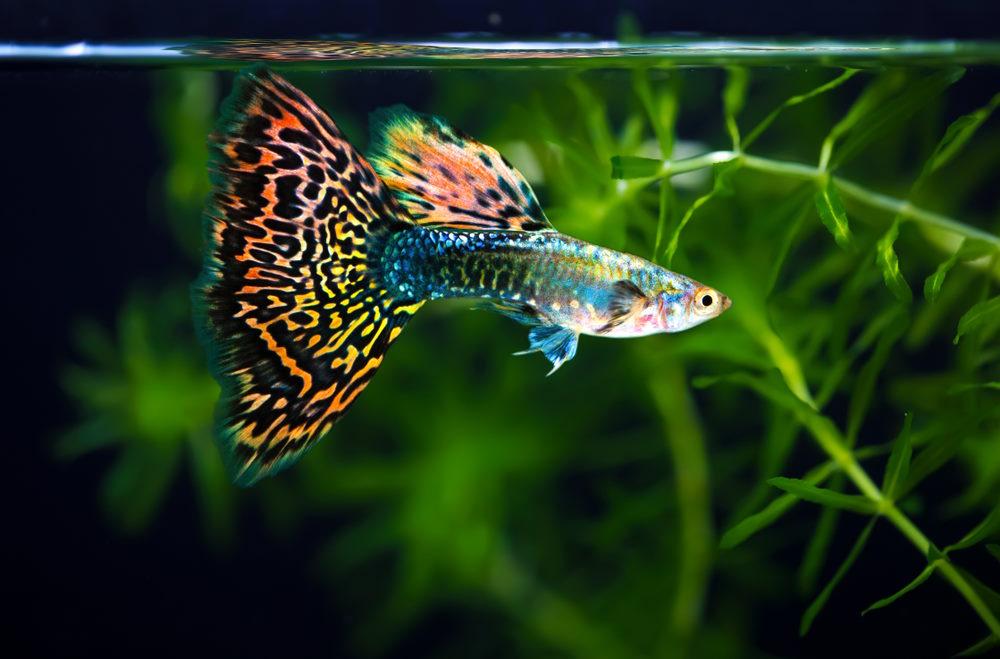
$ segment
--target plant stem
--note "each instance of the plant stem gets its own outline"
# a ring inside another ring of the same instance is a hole
[[[659,177],[668,177],[709,167],[717,164],[736,161],[749,169],[793,178],[823,182],[829,178],[843,194],[871,207],[889,212],[919,223],[940,228],[960,235],[983,240],[1000,249],[1000,238],[996,235],[947,216],[915,206],[908,201],[873,191],[838,176],[832,176],[821,168],[801,163],[771,159],[730,150],[719,150],[684,159],[663,161]]]
[[[678,566],[678,583],[666,633],[661,639],[659,650],[662,657],[688,654],[681,650],[687,647],[696,632],[701,615],[710,573],[713,538],[707,451],[704,436],[687,388],[687,378],[681,366],[675,365],[659,372],[650,382],[650,390],[663,421],[666,439],[675,463],[677,497],[680,502],[680,560]]]
[[[947,559],[939,559],[936,563],[938,569],[942,574],[963,596],[986,623],[995,637],[1000,639],[1000,623],[989,607],[955,567]]]
[[[710,167],[715,164],[733,161],[741,155],[733,151],[714,151],[687,158],[672,160],[664,160],[662,163],[660,177],[671,177],[675,175],[698,170]]]
[[[879,208],[926,225],[935,226],[968,237],[980,239],[1000,248],[1000,237],[994,234],[966,224],[947,216],[914,206],[910,202],[865,189],[861,186],[834,176],[835,183],[844,194],[873,207]]]
[[[926,557],[930,557],[933,547],[932,543],[892,501],[884,495],[857,461],[855,456],[846,446],[837,429],[828,418],[802,408],[798,415],[803,424],[810,430],[823,450],[839,465],[863,495],[878,505],[881,514],[888,520]],[[964,577],[945,556],[934,561],[938,570],[966,600],[996,637],[1000,639],[1000,622],[994,614]]]
[[[910,202],[873,191],[855,183],[833,175],[821,168],[799,163],[754,156],[733,150],[729,151],[719,150],[680,160],[663,160],[658,178],[666,178],[728,162],[735,162],[750,169],[787,177],[814,181],[821,184],[829,180],[845,195],[867,205],[925,225],[937,227],[960,235],[985,241],[1000,249],[1000,237],[947,216],[914,206]],[[848,448],[839,431],[829,418],[817,413],[808,399],[793,389],[794,394],[806,404],[797,413],[801,422],[808,428],[822,448],[850,479],[862,494],[878,505],[881,514],[895,526],[924,556],[929,558],[934,548],[929,539],[895,505],[894,501],[886,497],[858,462],[854,453]],[[932,561],[935,567],[966,600],[996,637],[1000,639],[1000,621],[962,574],[945,556]]]

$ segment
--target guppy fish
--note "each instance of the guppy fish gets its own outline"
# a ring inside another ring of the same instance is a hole
[[[246,485],[289,466],[330,429],[366,386],[409,319],[428,300],[452,297],[481,298],[493,309],[530,327],[528,352],[543,352],[555,369],[575,355],[579,334],[626,337],[684,330],[716,316],[731,306],[728,298],[713,289],[637,257],[588,244],[557,232],[547,219],[527,182],[499,153],[437,119],[397,106],[373,114],[371,159],[366,160],[350,145],[334,122],[303,93],[266,68],[258,67],[240,75],[210,138],[212,188],[204,215],[205,249],[203,271],[193,290],[200,333],[222,393],[217,410],[216,436],[235,482]]]

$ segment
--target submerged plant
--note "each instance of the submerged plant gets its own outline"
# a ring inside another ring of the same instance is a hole
[[[61,459],[75,459],[87,454],[117,448],[121,454],[106,474],[102,488],[102,505],[113,522],[126,533],[137,534],[149,528],[186,461],[190,468],[189,477],[197,492],[205,538],[216,548],[232,541],[234,497],[211,437],[213,401],[218,391],[196,350],[186,281],[179,281],[133,293],[118,312],[117,338],[90,318],[79,320],[73,338],[78,352],[88,363],[65,368],[62,386],[86,420],[62,434],[54,449]],[[152,119],[162,134],[166,154],[162,173],[153,180],[151,215],[164,221],[180,252],[194,260],[199,253],[197,217],[209,185],[203,165],[207,155],[203,133],[209,129],[215,99],[213,74],[202,72],[184,72],[180,74],[160,74],[155,80]]]
[[[1000,595],[953,563],[951,552],[976,546],[1000,532],[1000,504],[992,467],[977,477],[976,494],[966,498],[989,512],[985,519],[957,542],[940,550],[900,507],[920,483],[959,453],[988,451],[996,457],[1000,441],[1000,407],[995,392],[1000,356],[989,343],[1000,326],[1000,297],[988,297],[993,280],[1000,279],[998,236],[913,202],[925,182],[957,156],[1000,102],[998,93],[986,105],[953,121],[931,152],[904,199],[882,194],[836,174],[849,160],[898,129],[900,122],[914,115],[962,77],[961,69],[913,75],[890,71],[874,77],[844,116],[826,135],[816,166],[750,154],[746,149],[769,128],[782,111],[838,88],[859,73],[851,70],[782,103],[741,139],[737,118],[747,94],[748,72],[730,68],[723,94],[724,119],[732,147],[678,160],[671,158],[668,139],[660,159],[618,156],[613,163],[615,177],[660,181],[660,231],[671,212],[670,178],[676,174],[713,167],[716,181],[710,192],[694,200],[674,226],[666,250],[654,252],[670,263],[678,248],[681,232],[701,206],[719,196],[733,194],[733,179],[741,168],[812,186],[816,214],[843,252],[828,259],[844,261],[855,273],[837,295],[834,307],[839,313],[822,327],[816,317],[807,335],[788,316],[790,306],[809,317],[811,310],[800,302],[804,295],[818,300],[832,278],[822,271],[824,261],[801,273],[785,292],[776,287],[785,261],[804,246],[804,220],[810,213],[808,195],[792,192],[793,205],[759,219],[772,224],[777,245],[767,291],[755,300],[750,292],[740,320],[769,356],[770,368],[695,379],[697,386],[729,383],[751,389],[775,408],[767,438],[781,446],[763,446],[768,454],[762,474],[770,485],[786,493],[731,527],[722,538],[722,548],[731,549],[779,519],[799,500],[824,507],[799,574],[808,591],[813,589],[842,510],[870,518],[842,563],[802,616],[800,632],[805,635],[836,587],[859,557],[879,519],[895,527],[925,558],[928,566],[901,591],[870,606],[864,613],[887,606],[936,573],[949,582],[985,625],[990,635],[975,646],[976,652],[1000,643]],[[892,441],[865,425],[884,374],[901,341],[917,348],[927,338],[930,323],[942,323],[937,306],[969,299],[968,291],[955,287],[941,291],[945,275],[959,262],[979,261],[980,285],[968,281],[979,300],[960,317],[953,342],[972,334],[953,356],[956,368],[939,382],[924,382],[912,392],[920,397],[896,396],[915,414],[906,414],[903,429]],[[911,320],[914,297],[901,269],[894,245],[905,225],[912,225],[931,246],[945,250],[948,258],[926,278],[925,303]],[[799,479],[778,476],[799,427],[812,436],[829,459]],[[887,217],[870,219],[874,226],[852,231],[842,196]],[[846,424],[841,427],[825,409],[851,375]],[[895,300],[860,305],[878,295],[871,290],[873,262]],[[880,486],[861,461],[887,455]],[[947,405],[922,425],[923,401]],[[826,367],[805,369],[801,362],[810,357]],[[650,91],[644,84],[638,88],[649,106]],[[867,355],[867,359],[853,375],[851,366]],[[659,135],[673,128],[660,125],[653,130]],[[858,493],[843,493],[846,480]],[[738,254],[730,253],[736,268],[740,268]],[[649,112],[654,126],[660,123],[656,113]],[[863,433],[872,439],[857,447]]]
[[[441,653],[614,657],[748,655],[754,646],[769,654],[810,654],[812,639],[837,639],[854,624],[889,618],[888,606],[969,616],[989,633],[976,650],[995,646],[1000,608],[993,568],[1000,557],[1000,369],[996,184],[999,98],[975,85],[977,71],[727,70],[653,68],[630,71],[448,71],[423,79],[411,98],[391,97],[447,118],[505,154],[531,184],[554,227],[585,240],[642,255],[717,285],[735,301],[729,313],[694,333],[621,342],[594,341],[548,380],[531,363],[506,357],[523,346],[522,334],[500,319],[430,305],[410,325],[358,406],[296,469],[247,492],[230,490],[207,432],[216,390],[194,345],[181,278],[163,299],[141,297],[124,303],[117,340],[90,324],[79,344],[88,366],[67,369],[66,386],[82,421],[58,446],[65,456],[99,447],[119,460],[106,471],[104,501],[121,526],[139,531],[150,523],[189,451],[196,487],[209,492],[210,528],[234,523],[232,499],[252,497],[274,537],[293,542],[353,625],[357,649],[378,653],[407,650],[424,628],[446,627]],[[193,105],[158,110],[173,159],[167,168],[178,245],[192,245],[203,182],[185,185],[184,168],[204,169],[204,122],[216,112],[208,74],[165,73],[164,90],[194,85],[198,93],[160,97]],[[412,73],[312,75],[288,76],[317,97],[332,83],[342,91],[415,85]],[[949,630],[917,630],[891,642],[951,652],[975,640]],[[852,589],[866,560],[880,567],[868,581],[883,592],[863,602]],[[954,592],[955,606],[928,600],[925,585],[933,576]],[[767,613],[776,606],[799,607],[799,624]],[[797,647],[784,640],[786,629],[809,632]],[[472,104],[489,93],[510,103]],[[351,119],[344,93],[335,114]],[[838,618],[833,637],[823,621]]]
[[[144,531],[153,521],[181,464],[188,463],[199,495],[206,535],[216,545],[227,540],[232,526],[233,500],[223,466],[211,439],[212,399],[218,388],[205,371],[191,345],[193,334],[189,327],[190,312],[185,289],[172,288],[159,295],[134,295],[121,309],[115,338],[93,320],[79,322],[74,336],[78,349],[88,363],[64,369],[63,386],[87,421],[64,433],[54,447],[60,458],[75,458],[92,452],[116,449],[119,454],[105,477],[100,500],[112,521],[124,531],[133,534]]]

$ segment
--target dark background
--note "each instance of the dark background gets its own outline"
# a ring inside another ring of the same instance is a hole
[[[109,322],[132,280],[158,277],[181,266],[163,245],[170,241],[164,228],[140,217],[130,233],[109,233],[101,218],[115,209],[146,207],[150,180],[158,173],[161,156],[145,108],[150,92],[140,72],[107,78],[98,72],[73,78],[50,68],[21,73],[0,69],[5,83],[0,99],[0,122],[5,134],[0,173],[3,189],[5,372],[4,464],[9,491],[4,504],[4,599],[15,612],[3,615],[4,646],[35,655],[178,654],[337,656],[338,639],[356,622],[346,610],[333,617],[323,588],[308,589],[296,547],[307,543],[278,543],[248,520],[240,526],[239,559],[205,557],[197,527],[188,515],[190,487],[175,487],[153,530],[134,539],[110,544],[111,533],[88,493],[107,462],[98,455],[70,468],[53,464],[43,440],[72,419],[55,378],[55,366],[72,359],[64,338],[70,320],[86,312]],[[0,4],[0,41],[60,41],[209,37],[307,37],[350,32],[367,38],[433,36],[451,32],[490,32],[523,37],[575,32],[613,38],[620,13],[630,12],[647,33],[692,32],[729,36],[775,36],[996,38],[1000,32],[991,3],[974,1],[889,3],[849,1],[836,3],[664,2],[485,3],[397,2],[115,2],[7,2]],[[476,635],[476,613],[454,610],[402,646],[415,649],[410,656],[433,656],[436,640],[427,629]],[[823,638],[837,635],[836,613],[831,611],[810,639],[810,652],[821,651]],[[969,627],[968,638],[979,632],[955,597],[941,582],[927,585],[962,610],[954,625]],[[285,583],[297,583],[292,602]],[[500,14],[500,26],[489,23],[493,12]],[[902,583],[912,566],[907,565],[896,581]],[[889,609],[884,617],[900,616],[900,610]],[[803,651],[792,641],[787,652]]]
[[[212,2],[184,0],[168,3],[130,1],[55,2],[50,0],[27,3],[6,1],[0,9],[0,38],[53,40],[224,37],[295,38],[338,33],[353,33],[369,37],[413,37],[455,32],[493,32],[513,36],[539,36],[576,32],[610,39],[615,36],[618,17],[625,11],[633,15],[646,33],[692,32],[725,36],[867,36],[992,38],[998,34],[995,3],[975,0],[891,2],[848,0],[832,3],[724,0],[717,2],[662,2],[654,0],[633,0],[621,2],[425,2],[403,1],[371,2],[262,2],[231,0]],[[491,23],[490,14],[499,14],[500,26]]]

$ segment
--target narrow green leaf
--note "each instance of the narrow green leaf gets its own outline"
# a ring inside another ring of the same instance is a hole
[[[662,171],[663,161],[657,159],[634,156],[624,156],[616,155],[611,158],[612,168],[612,179],[627,179],[646,178],[657,176]]]
[[[960,117],[953,122],[948,128],[925,165],[924,172],[928,174],[939,169],[950,161],[961,149],[1000,104],[1000,93],[994,95],[987,105],[975,111]]]
[[[656,230],[651,260],[655,262],[661,253],[661,246],[668,218],[676,215],[677,204],[677,200],[672,183],[669,178],[665,178],[660,181],[658,212]]]
[[[613,152],[616,141],[612,136],[609,123],[607,119],[607,108],[605,104],[600,102],[592,86],[581,77],[577,76],[570,76],[566,81],[566,86],[572,93],[576,100],[586,133],[595,152],[610,157]]]
[[[928,445],[913,458],[908,476],[899,490],[898,497],[904,496],[926,478],[934,473],[950,460],[957,452],[966,435],[959,428],[954,431]]]
[[[903,427],[893,444],[893,448],[888,461],[883,480],[882,491],[889,499],[895,500],[895,496],[908,473],[912,454],[911,434],[912,414],[907,413],[905,417]]]
[[[767,431],[761,442],[757,462],[757,467],[760,478],[764,479],[781,474],[794,447],[795,440],[800,430],[800,425],[793,415],[787,414],[780,410],[774,409],[769,413],[770,420]],[[823,464],[807,473],[802,479],[817,485],[821,484],[815,475],[818,469],[822,469],[824,475],[830,472],[829,462]],[[766,483],[761,482],[757,491],[766,497],[770,490]],[[747,504],[745,499],[742,503]]]
[[[934,273],[926,278],[924,286],[924,297],[929,301],[934,301],[938,296],[947,274],[954,266],[958,261],[958,252],[957,252],[940,264]]]
[[[799,497],[787,493],[778,497],[757,513],[751,515],[736,524],[723,534],[719,546],[723,549],[731,549],[740,544],[761,530],[771,525],[781,517],[799,501]],[[825,480],[834,469],[833,462],[818,466],[805,475],[803,481],[815,485]]]
[[[827,489],[817,487],[803,480],[783,477],[775,477],[766,481],[771,485],[796,496],[803,500],[839,509],[847,510],[863,514],[874,514],[877,510],[877,505],[869,499],[861,495],[849,495]]]
[[[935,565],[927,565],[919,575],[904,587],[892,595],[877,601],[863,611],[861,615],[863,616],[872,611],[883,608],[893,603],[901,597],[915,589],[925,582],[933,573],[935,569]]]
[[[986,547],[987,551],[992,555],[1000,562],[1000,545],[994,544],[987,544]]]
[[[950,396],[972,390],[985,389],[1000,391],[1000,381],[995,382],[988,382],[976,383],[958,384],[951,387],[946,391]]]
[[[805,550],[802,561],[796,575],[796,580],[799,592],[804,595],[812,595],[816,590],[816,585],[824,565],[840,519],[841,510],[830,507],[824,507],[821,512],[814,531]],[[842,473],[831,480],[829,489],[839,492],[845,480]]]
[[[126,533],[139,533],[149,525],[167,492],[179,463],[180,445],[148,444],[132,444],[121,452],[104,480],[101,495],[105,509],[114,522]]]
[[[794,396],[788,388],[771,379],[766,379],[744,372],[738,372],[721,376],[700,376],[693,379],[691,384],[696,388],[706,388],[721,382],[736,384],[748,387],[767,399],[783,408],[796,412],[804,407],[804,403]]]
[[[60,459],[75,459],[85,454],[122,443],[121,431],[117,428],[113,419],[105,415],[96,415],[91,418],[82,422],[59,437],[53,447],[53,454]]]
[[[815,407],[792,392],[789,381],[775,382],[773,377],[769,380],[746,373],[737,372],[726,376],[695,378],[692,383],[695,387],[704,387],[720,382],[726,382],[745,386],[778,405],[793,412],[799,422],[805,427],[827,454],[833,456],[845,453],[847,449],[840,431],[830,418],[816,412]]]
[[[819,165],[821,169],[827,169],[832,153],[833,146],[840,137],[850,132],[855,125],[888,97],[904,82],[904,75],[897,71],[891,71],[879,76],[865,88],[852,105],[847,114],[833,127],[823,143]]]
[[[675,139],[675,127],[679,104],[678,76],[672,74],[664,85],[660,86],[660,93],[655,95],[649,82],[649,71],[645,69],[636,69],[633,74],[633,87],[643,106],[660,145],[661,155],[665,158],[672,157]]]
[[[665,264],[670,267],[673,258],[679,246],[679,241],[681,233],[698,209],[716,196],[731,196],[733,192],[731,178],[739,166],[738,160],[713,165],[714,181],[713,188],[707,193],[695,199],[681,218],[673,232],[664,253]]]
[[[751,515],[738,523],[724,533],[718,545],[723,549],[731,549],[737,546],[758,532],[774,523],[798,502],[799,498],[790,494],[784,494],[771,502],[759,512]]]
[[[943,552],[946,554],[953,551],[969,548],[990,537],[1000,531],[1000,504],[997,504],[985,518],[959,541],[944,548]]]
[[[975,305],[967,312],[962,317],[959,322],[957,332],[954,340],[954,344],[958,344],[961,337],[965,334],[981,326],[986,322],[996,317],[1000,318],[1000,295],[979,303]]]
[[[991,634],[972,646],[955,655],[956,658],[979,656],[996,647],[1000,647],[1000,638]]]
[[[786,200],[775,211],[775,215],[782,218],[787,218],[784,223],[788,226],[776,257],[774,258],[766,289],[768,298],[773,291],[783,266],[805,219],[809,214],[810,207],[808,200],[811,195],[811,184],[803,184],[796,192],[788,196]]]
[[[881,271],[886,285],[895,297],[901,301],[908,303],[912,301],[913,297],[912,291],[902,274],[899,267],[898,258],[894,250],[893,246],[899,234],[900,219],[897,215],[888,231],[877,241],[876,254],[876,261]]]
[[[833,236],[838,245],[844,249],[848,249],[852,242],[852,236],[848,225],[848,221],[842,200],[832,181],[828,180],[823,187],[815,193],[814,200],[821,220]]]
[[[940,264],[935,272],[925,280],[924,291],[925,298],[930,301],[934,301],[938,296],[947,273],[959,262],[965,262],[972,261],[990,254],[995,250],[994,246],[985,241],[971,238],[966,238],[955,253],[948,259]]]
[[[740,151],[740,137],[736,117],[742,109],[745,102],[748,85],[748,74],[747,69],[740,67],[728,67],[726,83],[723,92],[723,99],[726,127],[732,141],[733,149]]]
[[[727,75],[726,83],[723,92],[724,109],[727,116],[734,117],[738,115],[742,110],[746,98],[749,78],[747,69],[743,67],[732,66],[726,69]]]
[[[1000,594],[992,588],[983,583],[976,577],[958,565],[951,564],[954,570],[958,572],[975,594],[981,601],[987,611],[983,611],[976,607],[977,611],[985,622],[994,630],[1000,625],[1000,620],[996,619],[1000,616]]]
[[[865,527],[854,544],[851,550],[830,581],[805,611],[800,624],[800,636],[807,634],[813,622],[824,606],[835,588],[847,573],[861,553],[878,518],[874,516]]]
[[[783,110],[806,101],[814,97],[836,88],[854,76],[858,71],[854,69],[848,69],[838,77],[806,93],[790,97],[774,110],[751,131],[743,141],[743,150],[747,149],[759,136],[762,132],[768,128]]]
[[[849,135],[831,160],[831,168],[835,168],[851,159],[884,133],[888,127],[901,124],[931,101],[940,97],[945,89],[962,77],[964,69],[955,68],[934,73],[905,86],[901,92],[860,117],[852,128]]]
[[[666,160],[672,158],[676,139],[675,128],[679,105],[678,76],[672,74],[661,88],[661,92],[654,96],[647,69],[636,69],[633,73],[633,87],[642,104],[659,143],[661,157]],[[660,182],[658,218],[654,244],[651,259],[656,261],[661,252],[661,246],[668,216],[673,217],[677,205],[675,193],[669,177],[663,177]],[[612,158],[613,178],[620,178],[621,170],[620,157]]]
[[[837,356],[837,361],[830,367],[817,395],[817,401],[822,407],[832,398],[840,384],[846,376],[854,361],[858,360],[886,330],[895,327],[895,323],[900,323],[899,316],[906,314],[906,309],[898,305],[890,305],[871,319],[853,342]],[[855,307],[863,296],[852,294],[842,296],[835,309]],[[845,322],[842,326],[838,324],[838,341],[841,336],[846,340],[849,330]]]
[[[848,426],[846,436],[848,446],[854,445],[864,419],[870,407],[879,377],[892,352],[893,348],[909,326],[909,315],[903,312],[893,318],[892,322],[879,337],[872,355],[861,369],[852,390],[848,410]]]
[[[667,245],[667,249],[664,251],[663,256],[668,268],[673,261],[681,240],[681,232],[694,215],[694,212],[709,202],[718,194],[719,188],[714,186],[711,190],[694,200],[681,218],[670,237],[670,241]],[[719,180],[717,176],[716,181],[716,185],[718,185]]]

